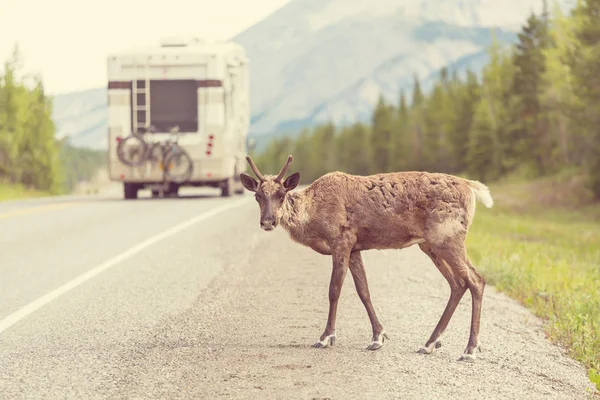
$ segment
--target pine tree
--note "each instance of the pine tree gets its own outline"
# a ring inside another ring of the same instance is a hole
[[[550,151],[554,148],[546,132],[548,124],[546,113],[542,106],[540,98],[544,90],[543,76],[545,72],[545,64],[544,51],[547,47],[548,41],[547,23],[542,20],[532,13],[528,19],[526,24],[518,35],[519,41],[516,46],[514,61],[515,71],[513,85],[513,92],[518,101],[518,117],[522,124],[518,133],[519,139],[516,143],[519,147],[514,147],[513,151],[520,159],[529,161],[538,176],[545,174],[549,167],[545,161]]]
[[[10,162],[10,147],[11,143],[9,140],[10,137],[8,133],[8,101],[10,88],[7,88],[5,74],[0,77],[0,182],[9,180],[8,174]],[[5,73],[7,68],[5,66]]]
[[[449,145],[451,154],[452,164],[450,171],[455,173],[465,171],[467,167],[466,163],[469,145],[469,135],[473,122],[476,107],[479,102],[479,85],[476,74],[467,69],[467,78],[464,84],[457,83],[456,96],[453,109],[453,116],[449,133]]]
[[[301,182],[310,182],[309,178],[313,174],[312,170],[314,166],[311,163],[311,159],[314,152],[313,148],[311,146],[311,140],[310,131],[304,128],[296,138],[293,148],[294,164],[295,171],[301,171]]]
[[[0,160],[0,177],[11,182],[16,183],[20,182],[23,174],[23,167],[19,163],[19,159],[26,134],[24,127],[25,115],[28,100],[26,88],[22,84],[19,78],[19,74],[21,65],[21,56],[19,52],[18,46],[15,46],[11,59],[5,63],[2,83],[3,91],[2,89],[3,98],[1,102],[5,111],[0,113],[0,148],[2,148],[2,160]]]
[[[600,199],[600,74],[598,73],[600,62],[600,0],[582,0],[574,11],[574,16],[578,19],[576,29],[576,36],[579,42],[572,63],[576,86],[580,96],[577,119],[578,126],[582,133],[582,138],[585,145],[583,154],[584,164],[589,176],[590,186],[598,199]]]
[[[549,33],[551,45],[543,50],[546,67],[542,78],[544,82],[543,86],[545,90],[541,98],[548,115],[548,132],[556,146],[552,156],[560,166],[579,165],[580,159],[577,155],[584,149],[578,149],[579,143],[573,132],[575,127],[572,122],[573,116],[573,108],[577,101],[577,94],[574,89],[574,78],[570,60],[575,56],[571,53],[578,43],[575,34],[575,19],[566,17],[557,5],[553,12],[552,25]]]
[[[425,125],[425,130],[423,152],[423,160],[426,168],[433,171],[446,172],[450,170],[452,164],[451,159],[450,130],[452,125],[455,104],[454,93],[451,82],[448,79],[448,74],[445,68],[441,70],[439,81],[435,85],[433,91],[428,97],[426,102],[424,119]]]
[[[57,156],[58,151],[54,137],[54,124],[51,118],[51,105],[45,94],[43,84],[39,78],[35,78],[35,87],[30,96],[25,124],[27,134],[21,145],[19,164],[25,169],[21,180],[23,184],[54,193],[59,193],[61,188],[61,176],[59,160]]]
[[[336,169],[337,155],[337,150],[335,146],[336,126],[331,122],[327,122],[319,131],[317,146],[317,153],[322,164],[319,175],[323,175]]]
[[[385,102],[384,98],[380,95],[378,102],[374,110],[372,118],[372,133],[371,137],[372,141],[373,158],[373,165],[376,171],[382,173],[390,171],[391,169],[390,157],[393,122],[394,115],[391,107]]]
[[[373,154],[371,146],[371,134],[369,130],[369,127],[362,123],[357,122],[348,128],[348,148],[347,158],[350,162],[346,170],[350,173],[360,175],[368,175],[374,172],[373,161]]]
[[[510,121],[512,105],[509,93],[510,87],[513,77],[513,71],[511,59],[505,54],[494,36],[489,52],[490,56],[490,62],[483,70],[483,80],[480,91],[480,101],[476,108],[473,124],[469,133],[469,147],[467,155],[468,170],[472,172],[485,165],[487,180],[503,175],[508,168],[507,149],[512,143],[511,133],[513,129]],[[485,172],[479,170],[478,175]]]
[[[393,146],[390,165],[392,170],[398,171],[411,169],[414,162],[412,155],[413,144],[410,132],[410,116],[405,94],[403,90],[400,95],[399,103],[397,109],[396,118],[394,123],[393,138],[394,148]]]
[[[478,180],[484,181],[488,181],[501,175],[497,167],[499,162],[498,158],[496,130],[494,119],[489,110],[489,106],[483,98],[477,105],[473,119],[473,126],[470,132],[467,150],[468,154],[467,171],[470,176]]]
[[[413,169],[422,170],[426,168],[424,160],[423,161],[425,129],[424,122],[424,107],[425,97],[422,91],[419,78],[415,75],[414,77],[412,99],[411,105],[410,134],[410,139],[413,144],[413,158],[414,162]]]

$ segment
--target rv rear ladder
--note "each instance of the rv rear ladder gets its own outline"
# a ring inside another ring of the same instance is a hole
[[[150,67],[148,62],[146,61],[143,66],[144,72],[143,88],[138,86],[138,64],[137,60],[134,60],[134,75],[132,81],[132,86],[133,132],[137,134],[140,124],[146,132],[149,130],[150,122],[150,80],[149,73]],[[144,95],[143,102],[138,103],[138,95]],[[140,112],[144,112],[143,124],[140,123]]]

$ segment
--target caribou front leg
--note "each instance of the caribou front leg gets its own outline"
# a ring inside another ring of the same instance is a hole
[[[326,327],[318,342],[313,345],[314,348],[324,348],[335,344],[335,329],[337,306],[344,280],[348,269],[350,251],[339,250],[333,252],[332,256],[333,262],[332,274],[331,276],[329,290],[329,312]]]
[[[350,257],[349,267],[354,280],[357,293],[366,310],[372,326],[372,330],[373,334],[372,339],[372,343],[365,349],[370,350],[377,350],[381,348],[385,339],[389,339],[378,319],[371,301],[368,283],[362,259],[361,253],[357,251],[352,253]]]

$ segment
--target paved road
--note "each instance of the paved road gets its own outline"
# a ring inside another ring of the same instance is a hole
[[[429,357],[415,353],[431,332],[445,304],[450,290],[431,262],[414,247],[398,252],[373,252],[364,254],[374,305],[391,338],[378,353],[364,350],[370,339],[370,324],[349,277],[345,281],[338,312],[338,338],[335,347],[322,350],[310,348],[325,327],[330,260],[291,242],[281,228],[269,233],[259,230],[257,205],[249,195],[227,199],[216,197],[217,191],[203,191],[204,195],[177,199],[146,199],[124,202],[119,191],[98,198],[74,198],[0,203],[0,399],[240,398],[291,399],[482,399],[583,399],[592,387],[583,368],[567,358],[545,340],[538,321],[512,301],[488,288],[484,302],[481,336],[484,349],[475,363],[457,362],[467,340],[471,298],[466,294],[448,329],[441,349]]]

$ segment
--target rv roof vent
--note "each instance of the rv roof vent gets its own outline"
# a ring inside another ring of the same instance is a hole
[[[188,45],[189,41],[185,39],[181,38],[165,38],[160,41],[161,47],[184,47]]]

